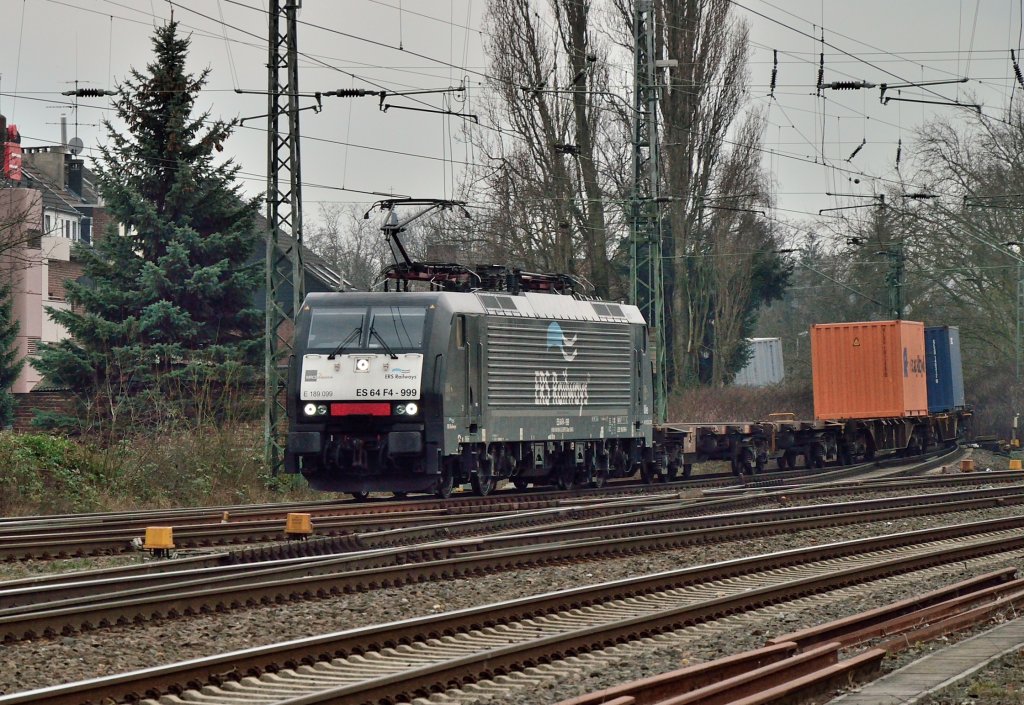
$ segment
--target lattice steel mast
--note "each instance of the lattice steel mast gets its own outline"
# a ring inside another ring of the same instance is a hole
[[[294,320],[304,296],[302,251],[301,185],[296,14],[302,0],[269,0],[268,60],[267,201],[265,371],[265,455],[267,464],[274,475],[282,468],[284,457],[284,434],[281,424],[286,416],[285,395],[286,370],[282,367],[292,352],[292,335]]]
[[[631,280],[633,301],[639,308],[649,326],[649,349],[654,355],[654,417],[656,422],[665,422],[667,397],[661,225],[659,212],[658,103],[655,45],[655,17],[653,0],[637,0],[634,9],[634,70],[633,180],[631,236]]]

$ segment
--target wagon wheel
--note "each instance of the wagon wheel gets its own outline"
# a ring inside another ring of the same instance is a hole
[[[520,478],[513,478],[512,482],[515,488],[520,491],[525,491],[529,487],[530,483],[528,480]]]
[[[822,445],[818,443],[815,443],[810,446],[809,452],[805,459],[805,466],[808,468],[814,468],[818,469],[823,468],[825,464],[824,457],[824,449]]]
[[[602,455],[598,455],[596,460],[593,462],[589,471],[590,478],[589,485],[595,488],[600,488],[604,486],[609,476],[609,456],[606,454]]]
[[[784,452],[784,453],[776,458],[777,466],[779,470],[784,470],[788,468],[790,464],[789,461],[788,452]]]
[[[740,453],[737,459],[739,468],[743,475],[752,475],[756,466],[755,456],[754,451],[750,448],[743,448]]]
[[[733,475],[739,477],[743,471],[741,462],[738,456],[733,456],[730,460],[730,468]]]
[[[863,461],[871,461],[875,459],[875,452],[872,443],[870,434],[866,432],[860,432],[858,439],[859,444],[863,450]]]
[[[680,467],[679,461],[672,460],[667,463],[666,468],[665,480],[668,482],[673,482],[677,480]]]
[[[358,491],[356,492],[350,492],[351,496],[358,502],[364,502],[368,500],[369,496],[369,492],[365,491]]]
[[[653,484],[657,482],[659,478],[658,467],[656,463],[652,461],[642,461],[641,466],[641,477],[646,484]]]

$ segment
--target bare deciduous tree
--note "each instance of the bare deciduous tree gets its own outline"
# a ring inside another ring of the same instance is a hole
[[[548,6],[537,9],[530,0],[495,0],[489,4],[487,18],[493,99],[488,107],[490,123],[502,125],[501,135],[478,134],[477,139],[493,168],[481,181],[495,209],[481,228],[497,254],[527,267],[583,275],[593,283],[599,295],[608,296],[613,286],[601,164],[599,160],[607,66],[590,29],[591,3],[587,0],[549,0]]]
[[[717,228],[704,225],[706,199],[713,189],[716,166],[724,157],[726,134],[739,116],[746,96],[746,66],[748,55],[748,31],[745,23],[731,17],[729,0],[666,0],[658,4],[659,53],[679,62],[669,77],[671,89],[665,91],[661,101],[663,116],[663,164],[667,189],[676,199],[668,208],[669,235],[665,238],[666,274],[666,337],[674,357],[671,377],[678,386],[698,381],[702,346],[712,311],[711,293],[715,280],[706,260],[692,257],[706,250],[706,238]],[[733,195],[723,191],[717,195]]]

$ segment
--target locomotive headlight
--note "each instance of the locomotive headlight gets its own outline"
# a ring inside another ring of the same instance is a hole
[[[358,358],[355,362],[355,372],[368,372],[370,367],[370,362],[368,358]]]
[[[393,415],[407,416],[411,416],[418,413],[418,405],[414,403],[399,403],[394,405],[393,410]]]
[[[313,416],[317,414],[317,405],[313,403],[309,403],[304,406],[304,411],[305,415],[309,416]]]

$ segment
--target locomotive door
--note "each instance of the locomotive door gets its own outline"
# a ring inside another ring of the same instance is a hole
[[[467,419],[469,427],[469,433],[474,434],[478,431],[481,413],[482,395],[482,357],[483,319],[479,317],[471,317],[466,319],[466,388],[466,397]]]

